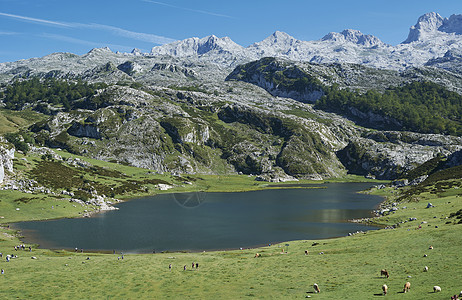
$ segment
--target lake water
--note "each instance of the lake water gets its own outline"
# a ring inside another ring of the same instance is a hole
[[[81,218],[17,223],[14,227],[20,229],[26,243],[37,243],[43,248],[65,249],[82,248],[86,250],[112,250],[137,253],[168,250],[172,251],[187,250],[192,251],[245,248],[279,242],[304,239],[320,239],[347,235],[351,231],[376,229],[377,228],[348,222],[347,219],[366,217],[370,216],[371,212],[383,199],[377,196],[355,193],[372,185],[361,183],[331,183],[320,185],[325,188],[305,189],[283,189],[236,193],[207,193],[165,194],[142,198],[118,204],[119,210],[96,214],[90,218]]]

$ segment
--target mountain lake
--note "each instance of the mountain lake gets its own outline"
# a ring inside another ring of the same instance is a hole
[[[356,192],[372,187],[372,183],[330,183],[311,186],[315,188],[270,189],[259,191],[228,193],[208,193],[204,192],[164,194],[130,200],[116,205],[120,209],[95,214],[88,218],[77,218],[15,223],[13,227],[20,230],[25,243],[39,244],[41,248],[60,249],[75,249],[110,251],[114,250],[129,253],[151,253],[155,251],[194,251],[247,248],[287,241],[307,239],[312,240],[343,236],[351,232],[373,230],[378,228],[350,222],[348,219],[368,217],[384,198]]]

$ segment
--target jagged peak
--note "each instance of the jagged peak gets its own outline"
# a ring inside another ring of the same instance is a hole
[[[462,16],[461,14],[457,15],[453,14],[447,20],[447,18],[443,20],[443,24],[437,29],[440,31],[448,33],[454,33],[460,35],[462,34]]]
[[[278,39],[285,39],[289,38],[290,39],[294,39],[293,37],[286,33],[281,31],[276,31],[270,36]]]
[[[445,19],[435,12],[430,12],[420,16],[415,26],[411,26],[409,34],[407,39],[402,43],[411,43],[420,40],[430,33],[436,32],[442,26]]]
[[[267,44],[271,44],[271,45],[284,43],[296,41],[296,39],[288,34],[284,32],[279,31],[275,31],[275,32],[259,43],[258,44],[262,43]]]
[[[275,32],[260,42],[257,42],[249,46],[248,49],[259,49],[256,51],[271,51],[270,48],[277,51],[284,50],[284,51],[294,46],[300,42],[300,41],[288,34],[284,32],[279,31],[275,31]]]
[[[150,54],[159,54],[179,56],[201,55],[213,50],[222,51],[230,51],[230,52],[242,49],[243,47],[237,44],[228,37],[224,37],[220,38],[214,35],[211,35],[201,38],[194,37],[178,41],[160,46],[153,47]]]
[[[414,27],[427,31],[432,31],[436,30],[443,24],[444,18],[439,15],[439,14],[435,12],[431,12],[425,14],[420,17],[419,18],[417,23]]]
[[[365,46],[370,47],[378,45],[384,45],[384,43],[378,38],[372,35],[368,35],[364,34],[358,30],[346,29],[339,33],[335,32],[331,32],[323,37],[321,40],[324,41],[329,41],[348,42]]]
[[[87,54],[93,54],[98,53],[111,52],[112,54],[112,50],[108,47],[104,47],[100,48],[94,48],[90,50]]]
[[[136,55],[141,55],[142,53],[140,49],[136,48],[134,48],[131,52],[131,54]]]

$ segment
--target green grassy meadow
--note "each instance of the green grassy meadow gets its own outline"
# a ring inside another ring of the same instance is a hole
[[[398,203],[398,211],[373,221],[384,226],[400,223],[396,229],[382,229],[352,236],[321,240],[288,241],[278,245],[253,249],[188,253],[127,254],[121,259],[121,254],[85,253],[61,250],[41,249],[32,244],[32,250],[14,250],[14,246],[22,243],[17,233],[7,225],[19,221],[79,216],[83,211],[95,208],[71,204],[66,197],[21,193],[17,191],[0,191],[0,250],[3,254],[0,264],[5,273],[0,276],[0,299],[253,299],[300,299],[308,297],[315,299],[374,299],[383,297],[381,286],[388,284],[388,299],[447,299],[462,290],[462,224],[458,224],[462,205],[462,191],[455,188],[440,194],[423,194],[409,202]],[[127,181],[131,181],[124,193],[115,197],[127,198],[159,192],[150,180],[162,180],[176,185],[171,191],[237,191],[267,188],[269,183],[257,182],[246,176],[192,176],[188,178],[150,173],[146,170],[86,159],[99,168],[111,168],[113,173],[98,170],[90,174],[82,174],[78,168],[69,173],[71,178],[90,181],[95,186],[102,184],[113,186],[115,190]],[[17,174],[26,174],[44,162],[39,157],[27,157],[27,162],[18,157]],[[394,201],[393,189],[376,191],[390,197],[389,201]],[[410,293],[401,293],[406,280],[411,283]],[[388,269],[391,278],[380,276],[380,269]],[[319,284],[322,293],[314,294],[313,283]],[[440,285],[442,293],[433,293],[433,285]],[[6,262],[6,253],[19,256]],[[199,269],[191,268],[192,262],[199,263]],[[435,207],[426,208],[428,201]],[[428,266],[428,272],[423,272],[424,266]],[[71,155],[63,152],[62,157]],[[355,179],[349,176],[346,181]],[[257,252],[262,256],[255,258]]]

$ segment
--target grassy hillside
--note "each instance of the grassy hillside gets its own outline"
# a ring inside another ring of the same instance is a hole
[[[0,135],[7,133],[15,132],[22,128],[27,127],[46,118],[44,115],[34,112],[28,110],[20,111],[13,111],[5,109],[0,109]]]
[[[288,248],[283,244],[259,249],[196,253],[171,253],[136,255],[124,255],[124,259],[117,260],[120,254],[79,253],[33,249],[31,253],[23,250],[16,252],[11,249],[17,240],[4,234],[12,232],[2,228],[2,241],[0,245],[3,253],[13,253],[19,256],[8,263],[2,260],[0,264],[5,271],[0,298],[72,298],[76,297],[88,299],[115,298],[149,298],[234,299],[247,297],[289,299],[303,298],[307,295],[317,299],[329,299],[340,297],[344,299],[371,299],[381,294],[381,287],[385,282],[389,287],[388,299],[446,299],[460,290],[461,275],[460,274],[461,224],[454,225],[454,218],[446,219],[452,211],[457,211],[462,208],[461,197],[452,196],[438,199],[431,199],[436,208],[426,209],[426,202],[409,203],[391,218],[383,219],[384,223],[416,217],[417,221],[409,222],[395,230],[380,230],[354,236],[327,240],[290,242]],[[401,293],[405,281],[411,282],[411,291],[405,295]],[[437,295],[432,294],[433,285],[441,285],[443,292]],[[321,294],[314,294],[311,285],[316,282],[321,287]],[[391,273],[390,278],[380,277],[380,271],[384,267]],[[191,269],[191,262],[199,262],[199,269]],[[419,229],[420,220],[428,222]],[[262,254],[261,258],[253,258],[257,252]],[[429,272],[423,272],[424,265],[429,267]],[[173,267],[171,272],[168,267],[170,263]],[[308,255],[303,254],[305,250],[309,251]],[[429,250],[431,244],[435,249]],[[183,270],[185,264],[188,270]]]
[[[461,290],[462,276],[459,271],[462,266],[460,250],[462,246],[460,217],[462,206],[462,191],[454,186],[448,191],[415,195],[410,202],[399,202],[397,212],[373,221],[383,225],[400,225],[395,229],[386,229],[334,239],[310,241],[293,241],[256,249],[195,253],[124,254],[124,259],[118,259],[122,254],[84,253],[39,249],[32,244],[32,252],[25,250],[15,251],[13,247],[21,243],[13,230],[6,227],[7,223],[20,220],[41,219],[78,215],[85,207],[74,207],[67,201],[56,198],[22,194],[16,191],[0,191],[0,223],[0,251],[4,255],[0,262],[0,268],[6,271],[1,277],[0,298],[9,299],[19,298],[90,299],[131,299],[135,298],[164,299],[238,299],[243,298],[272,299],[296,299],[310,296],[314,299],[372,299],[381,295],[381,286],[387,283],[389,290],[388,299],[447,299]],[[177,183],[177,190],[206,189],[211,191],[256,189],[264,187],[246,176],[206,176],[189,180],[194,184]],[[170,181],[176,180],[173,176],[148,174],[146,170],[96,161],[91,161],[94,166],[112,168],[113,174],[121,173],[136,181],[155,178]],[[389,202],[397,201],[399,190],[385,189],[376,192],[390,196]],[[120,178],[96,174],[92,180],[98,182],[103,180],[116,183]],[[33,169],[33,161],[42,159],[28,157],[29,167],[25,164],[19,166],[18,173]],[[411,282],[410,293],[401,294],[405,281]],[[380,271],[384,267],[391,273],[390,278],[380,277]],[[124,194],[132,196],[146,193],[146,191],[132,190]],[[321,294],[313,294],[313,282],[321,287]],[[441,286],[442,292],[434,295],[432,288],[435,284]],[[19,255],[8,263],[5,259],[6,254]],[[191,269],[192,262],[200,263],[198,269]],[[424,265],[429,267],[429,272],[423,272]],[[425,208],[430,201],[435,207]],[[253,258],[257,252],[261,254],[261,258]],[[174,266],[170,272],[168,265]]]

